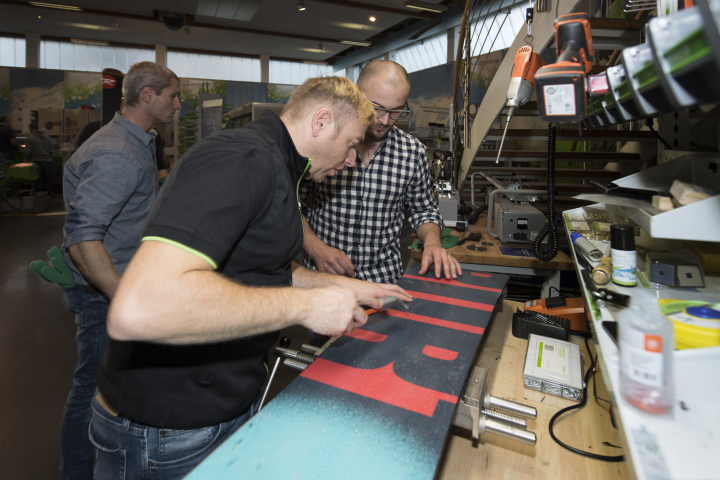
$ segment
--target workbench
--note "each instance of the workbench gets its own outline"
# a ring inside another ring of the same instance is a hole
[[[474,225],[468,225],[465,232],[458,232],[452,228],[450,235],[457,235],[461,239],[475,232],[482,233],[482,240],[478,242],[467,242],[463,245],[450,248],[448,252],[461,263],[462,270],[467,270],[514,275],[532,275],[545,277],[541,297],[544,298],[549,296],[550,286],[560,289],[560,271],[574,271],[574,261],[560,250],[554,259],[548,262],[544,262],[534,257],[519,257],[502,255],[499,247],[532,249],[532,244],[508,243],[503,243],[488,234],[486,229],[487,215],[485,214],[480,216]],[[477,244],[482,246],[482,242],[489,242],[494,246],[488,246],[485,252],[472,251],[467,249],[467,245]],[[411,265],[421,260],[423,251],[411,250]]]
[[[537,442],[534,447],[494,435],[483,435],[478,442],[473,442],[469,432],[453,427],[437,472],[438,480],[493,479],[531,480],[567,478],[572,479],[628,479],[625,462],[611,463],[590,459],[567,451],[554,442],[549,435],[548,422],[557,411],[576,402],[523,388],[522,373],[528,340],[514,338],[511,333],[512,313],[523,307],[522,303],[505,300],[497,306],[473,364],[488,370],[488,391],[494,396],[519,402],[537,408],[537,419],[528,419],[528,428],[537,434]],[[625,449],[604,445],[603,441],[616,446],[623,445],[620,432],[612,426],[608,403],[594,400],[591,379],[586,406],[579,411],[574,410],[556,421],[554,431],[559,439],[576,448],[603,455],[622,455]],[[582,336],[572,336],[570,341],[581,346],[583,376],[590,363]],[[608,399],[601,368],[596,374],[597,396]],[[590,341],[591,351],[595,353],[594,343]]]

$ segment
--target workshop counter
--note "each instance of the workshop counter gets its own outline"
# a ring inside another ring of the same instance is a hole
[[[536,432],[537,440],[535,447],[493,435],[482,435],[475,446],[469,432],[453,426],[436,477],[441,480],[498,479],[530,480],[567,478],[576,479],[628,479],[625,462],[608,463],[577,455],[562,448],[551,439],[548,428],[549,419],[559,410],[575,402],[524,388],[522,373],[528,340],[515,338],[511,333],[512,313],[523,307],[522,303],[505,300],[495,311],[473,364],[488,369],[488,389],[494,396],[519,402],[537,408],[537,419],[528,419],[528,429]],[[560,440],[576,448],[603,455],[621,455],[624,451],[620,432],[613,428],[607,402],[593,398],[593,381],[589,386],[587,404],[579,411],[568,413],[556,421],[554,431]],[[581,346],[583,375],[590,363],[582,336],[572,336],[570,341]],[[597,396],[608,399],[602,369],[596,373]],[[595,346],[591,340],[591,349],[595,354]]]
[[[545,262],[538,259],[534,256],[528,257],[502,255],[500,248],[519,248],[528,250],[532,253],[532,244],[503,243],[488,234],[486,228],[486,215],[481,215],[475,225],[468,225],[465,232],[458,232],[452,228],[450,235],[457,235],[461,239],[467,237],[472,233],[482,233],[482,240],[478,242],[468,241],[462,245],[449,248],[448,252],[461,263],[462,270],[468,270],[515,275],[533,275],[545,277],[541,294],[542,298],[550,296],[550,286],[560,289],[560,271],[574,271],[574,261],[560,250],[553,260]],[[482,252],[468,250],[466,246],[476,244],[482,246],[483,242],[492,243],[492,246],[486,246],[487,250]],[[412,250],[410,265],[421,262],[422,250]]]

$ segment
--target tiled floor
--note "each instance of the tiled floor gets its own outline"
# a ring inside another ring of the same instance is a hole
[[[7,216],[0,216],[0,480],[36,480],[57,479],[59,466],[59,428],[65,401],[72,383],[72,373],[76,359],[74,317],[63,308],[59,286],[41,281],[28,270],[29,261],[40,259],[47,260],[46,252],[52,245],[61,245],[64,216]],[[297,375],[281,367],[270,394],[271,398]],[[307,333],[301,328],[295,327],[282,332],[293,340],[291,348],[299,348],[300,344],[307,341]],[[63,209],[61,197],[52,197],[48,211]]]

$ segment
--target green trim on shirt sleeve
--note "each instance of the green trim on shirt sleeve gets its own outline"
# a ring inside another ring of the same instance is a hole
[[[214,270],[218,268],[216,263],[213,260],[213,259],[199,251],[186,246],[178,242],[161,237],[153,236],[142,237],[143,242],[147,240],[156,241],[164,243],[175,246],[204,260],[209,263]]]

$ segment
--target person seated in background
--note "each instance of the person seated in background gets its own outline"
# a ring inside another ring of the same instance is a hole
[[[52,157],[53,155],[53,145],[51,139],[44,133],[38,130],[37,122],[29,124],[30,135],[27,136],[24,152],[26,161],[36,163],[40,168],[40,174],[34,186],[35,190],[41,192],[49,192],[52,180],[51,176],[53,167]]]

